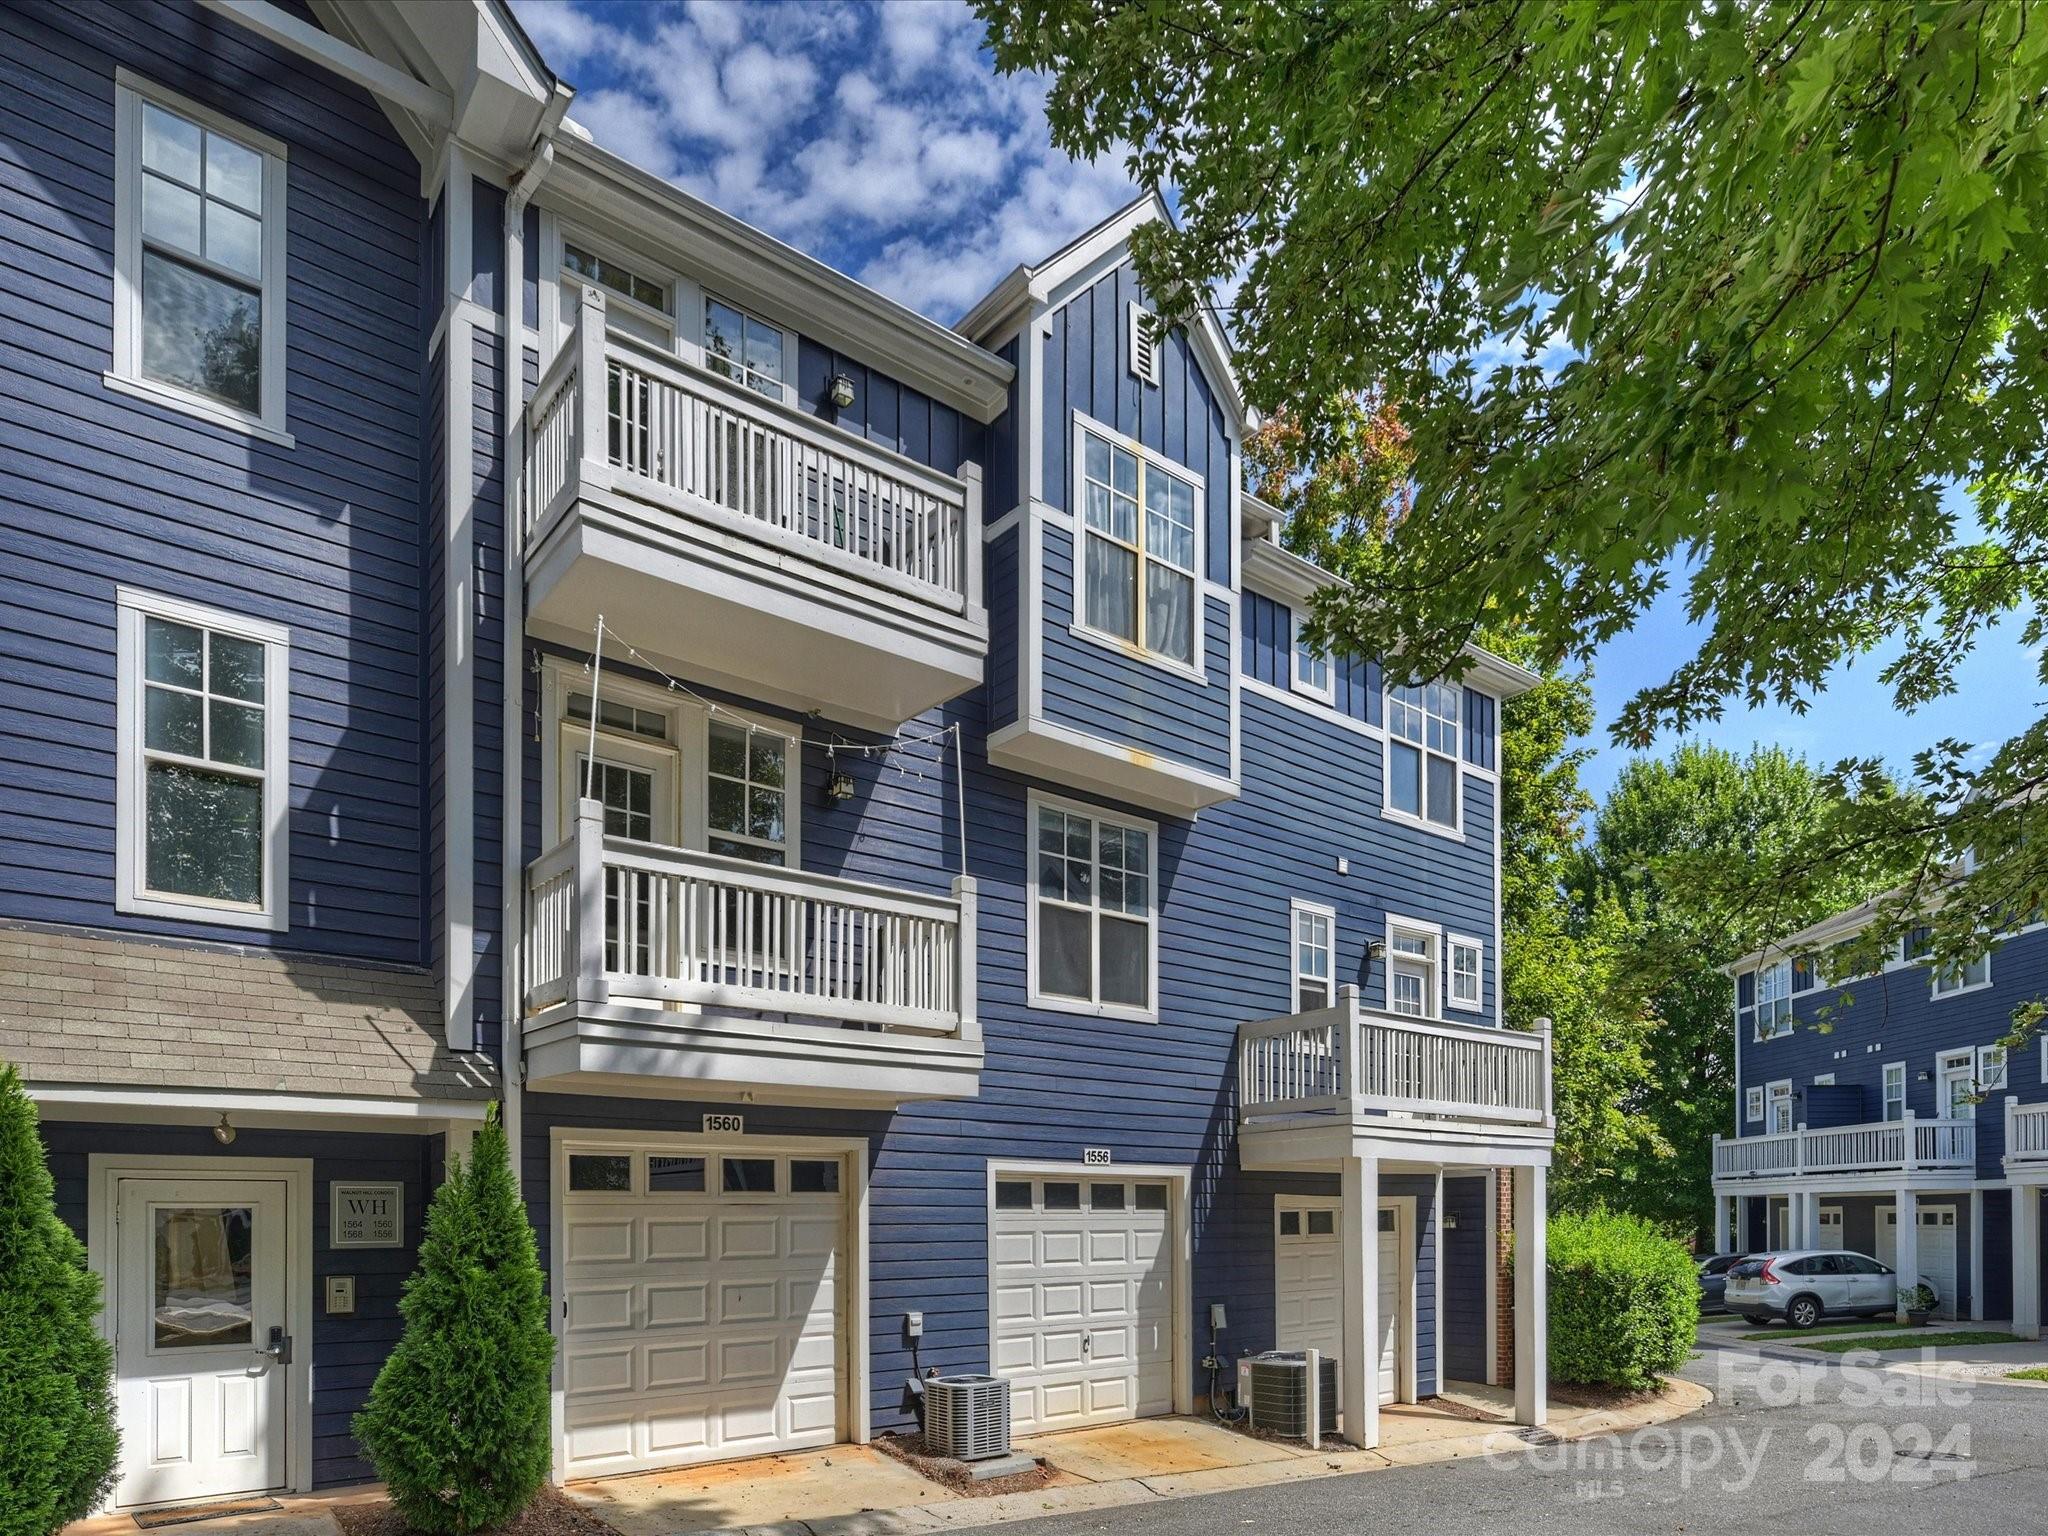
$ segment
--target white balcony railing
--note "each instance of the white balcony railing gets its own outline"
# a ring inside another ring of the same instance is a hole
[[[2008,1097],[2005,1102],[2005,1161],[2011,1164],[2048,1164],[2048,1102],[2021,1105],[2015,1098]]]
[[[975,471],[956,479],[850,434],[744,385],[640,342],[605,332],[603,295],[587,289],[575,325],[528,403],[524,498],[529,539],[551,525],[582,492],[600,485],[688,516],[709,514],[716,523],[956,612],[979,606],[979,562],[966,558],[979,542],[979,487]]]
[[[1546,1125],[1550,1122],[1551,1042],[1547,1028],[1532,1033],[1363,1011],[1354,988],[1345,986],[1331,1009],[1244,1024],[1239,1031],[1239,1112],[1241,1120],[1333,1110],[1351,1113],[1386,1112],[1505,1124]]]
[[[956,1037],[974,1025],[976,903],[973,880],[960,876],[950,897],[930,896],[604,835],[597,803],[583,801],[570,839],[528,866],[525,1001],[529,1017],[565,1004],[683,1006],[743,1013],[774,1013]]]
[[[1975,1124],[1971,1120],[1921,1119],[1908,1112],[1903,1119],[1818,1129],[1798,1128],[1790,1132],[1715,1140],[1713,1170],[1716,1177],[1755,1177],[1817,1173],[1950,1171],[1975,1169]]]

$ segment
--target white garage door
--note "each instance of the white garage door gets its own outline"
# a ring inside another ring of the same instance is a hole
[[[993,1362],[996,1373],[1011,1380],[1013,1428],[1019,1435],[1172,1412],[1174,1260],[1168,1186],[1163,1180],[1041,1177],[998,1179],[990,1221],[994,1273]]]
[[[1923,1207],[1919,1212],[1918,1267],[1921,1278],[1934,1288],[1938,1300],[1937,1315],[1954,1318],[1959,1297],[1957,1238],[1957,1213],[1953,1207]],[[1897,1208],[1887,1207],[1879,1211],[1879,1261],[1891,1267],[1897,1267]]]
[[[564,1454],[566,1476],[584,1477],[831,1444],[843,1437],[844,1343],[838,1273],[846,1223],[844,1159],[736,1151],[676,1153],[604,1150],[567,1152],[562,1203]]]
[[[1381,1336],[1379,1356],[1379,1401],[1384,1404],[1396,1401],[1401,1380],[1399,1342],[1406,1330],[1405,1293],[1400,1283],[1401,1273],[1398,1214],[1395,1208],[1383,1207],[1378,1214],[1377,1270],[1379,1302],[1377,1316]]]
[[[1340,1217],[1335,1209],[1281,1199],[1278,1203],[1276,1245],[1276,1347],[1283,1350],[1315,1349],[1342,1358],[1342,1256]],[[1398,1207],[1388,1203],[1379,1210],[1376,1268],[1379,1297],[1378,1315],[1380,1332],[1379,1397],[1382,1403],[1396,1402],[1401,1384],[1401,1342],[1407,1335],[1406,1294],[1403,1288]]]

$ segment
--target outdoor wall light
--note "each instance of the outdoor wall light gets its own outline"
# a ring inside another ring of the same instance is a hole
[[[835,771],[830,776],[827,783],[827,793],[830,800],[836,803],[842,803],[853,798],[855,793],[855,784],[852,775],[843,771]]]
[[[834,407],[843,410],[853,405],[855,398],[855,390],[853,380],[847,375],[840,373],[832,376],[829,387],[829,398]]]
[[[228,1113],[222,1112],[218,1123],[212,1130],[213,1138],[223,1146],[231,1145],[236,1139],[237,1131],[229,1122]]]

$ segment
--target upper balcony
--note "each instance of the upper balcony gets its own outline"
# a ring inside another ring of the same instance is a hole
[[[1427,1163],[1547,1163],[1555,1132],[1551,1109],[1551,1040],[1546,1020],[1534,1032],[1363,1010],[1355,987],[1345,986],[1330,1008],[1240,1026],[1238,1110],[1241,1164],[1249,1169],[1325,1168],[1364,1140],[1378,1143],[1381,1155]]]
[[[601,616],[659,664],[744,693],[877,729],[892,727],[979,684],[988,644],[981,592],[979,467],[948,476],[633,338],[607,333],[603,295],[587,289],[574,326],[528,403],[524,474],[529,631],[589,650]]]
[[[2005,1144],[2004,1163],[2009,1171],[2033,1170],[2036,1174],[2048,1170],[2048,1102],[2022,1104],[2012,1097],[2005,1099]]]
[[[523,1015],[528,1086],[553,1091],[891,1107],[907,1101],[975,1096],[983,1053],[976,1013],[976,892],[972,878],[958,877],[949,896],[934,896],[605,835],[599,805],[580,803],[571,838],[529,865],[527,877]]]
[[[1716,1136],[1713,1151],[1713,1177],[1717,1183],[1796,1179],[1809,1175],[1895,1175],[1908,1178],[1924,1174],[1974,1176],[1976,1157],[1975,1124],[1969,1119],[1920,1119],[1908,1109],[1902,1119],[1816,1129],[1801,1126],[1794,1131],[1726,1139]]]

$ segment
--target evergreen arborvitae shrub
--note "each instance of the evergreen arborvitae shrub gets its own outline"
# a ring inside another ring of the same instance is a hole
[[[114,1482],[118,1445],[111,1377],[113,1352],[95,1323],[102,1304],[99,1278],[87,1269],[85,1248],[55,1214],[53,1182],[36,1129],[37,1114],[13,1066],[0,1066],[0,1536],[45,1536],[96,1508]]]
[[[1695,1264],[1683,1246],[1642,1218],[1599,1210],[1553,1215],[1548,1221],[1548,1357],[1550,1377],[1559,1382],[1646,1390],[1685,1363],[1695,1343],[1698,1320],[1698,1284]]]
[[[405,1286],[401,1304],[404,1332],[352,1426],[404,1518],[422,1533],[468,1533],[492,1527],[516,1515],[545,1483],[550,1471],[550,1378],[553,1343],[533,1232],[513,1181],[506,1136],[494,1113],[477,1136],[468,1164],[454,1158],[428,1209],[417,1267]]]

